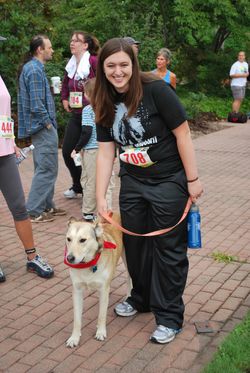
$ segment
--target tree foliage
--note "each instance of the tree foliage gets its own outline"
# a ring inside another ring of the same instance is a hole
[[[48,76],[57,75],[63,75],[64,67],[70,55],[69,46],[70,35],[73,30],[84,30],[92,33],[103,43],[110,38],[118,36],[132,36],[141,42],[141,48],[139,56],[140,64],[143,70],[152,70],[155,66],[155,55],[160,48],[165,46],[172,50],[174,56],[171,68],[177,75],[179,81],[189,83],[193,90],[207,94],[214,92],[224,92],[221,88],[221,80],[228,77],[229,68],[234,61],[239,50],[249,50],[250,44],[250,37],[249,26],[250,22],[249,1],[245,0],[134,0],[44,0],[0,0],[0,11],[1,35],[8,38],[7,42],[0,43],[0,70],[15,102],[17,86],[16,72],[24,54],[27,50],[31,37],[38,33],[45,33],[50,37],[55,51],[52,63],[45,64]]]

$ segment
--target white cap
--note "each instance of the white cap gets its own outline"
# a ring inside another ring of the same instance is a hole
[[[30,148],[32,151],[35,147],[32,143],[29,148]]]

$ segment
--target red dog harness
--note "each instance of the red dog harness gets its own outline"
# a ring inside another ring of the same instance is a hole
[[[72,268],[82,269],[83,268],[88,268],[92,267],[92,271],[95,272],[97,269],[97,263],[101,255],[101,254],[99,251],[92,260],[88,262],[82,262],[75,264],[68,262],[67,257],[67,247],[65,247],[64,256],[64,264]],[[108,241],[104,241],[103,248],[106,249],[116,249],[116,244],[113,243]]]

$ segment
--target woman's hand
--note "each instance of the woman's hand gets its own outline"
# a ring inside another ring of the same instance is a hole
[[[97,201],[97,211],[100,217],[101,217],[101,221],[103,222],[106,220],[102,218],[102,212],[107,212],[108,210],[107,202],[105,198],[102,199],[98,200]]]
[[[190,196],[193,203],[195,203],[199,197],[200,197],[203,192],[202,184],[201,183],[199,179],[196,180],[196,181],[189,183],[187,183],[188,187],[188,191]]]
[[[21,148],[17,147],[17,145],[14,145],[14,149],[16,157],[19,158],[21,156],[20,149]]]
[[[189,195],[190,195],[192,202],[196,202],[196,201],[201,195],[203,191],[202,185],[198,177],[196,181],[196,177],[198,174],[198,170],[197,170],[195,153],[187,120],[178,127],[172,131],[176,137],[178,150],[184,167],[187,179],[191,181],[187,183]]]
[[[69,105],[69,101],[67,100],[62,100],[63,106],[65,111],[67,112],[71,112],[72,110]]]

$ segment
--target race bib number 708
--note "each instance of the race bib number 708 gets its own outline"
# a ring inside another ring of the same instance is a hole
[[[130,148],[120,154],[120,158],[123,162],[131,164],[136,166],[143,167],[148,167],[155,163],[150,158],[147,151],[148,151],[148,147],[144,148]]]

